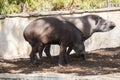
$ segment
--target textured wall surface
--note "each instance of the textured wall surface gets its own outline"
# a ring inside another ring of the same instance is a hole
[[[29,57],[29,52],[30,54],[31,49],[30,45],[24,40],[23,35],[23,31],[27,24],[34,19],[36,18],[25,18],[15,17],[13,18],[9,18],[1,19],[0,22],[0,57],[3,58],[13,58],[11,59],[16,58],[25,57]],[[80,16],[88,14],[95,14],[99,15],[104,18],[108,20],[110,20],[116,23],[117,27],[112,30],[108,32],[100,33],[101,32],[97,33],[94,33],[92,37],[85,41],[86,51],[88,51],[102,48],[113,47],[119,47],[120,45],[120,11],[115,11],[111,12],[107,12],[95,13],[91,13],[75,14],[71,15],[72,17],[76,16]],[[54,54],[58,54],[59,50],[59,46],[52,46],[51,49],[51,53]]]
[[[25,53],[28,53],[28,49],[27,44],[24,40],[23,35],[23,31],[26,25],[27,23],[28,25],[28,19],[26,18],[6,18],[2,20],[0,20],[0,56],[4,58],[14,58],[22,56],[24,57],[28,54]]]

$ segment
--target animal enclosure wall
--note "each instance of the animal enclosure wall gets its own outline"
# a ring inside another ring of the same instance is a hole
[[[3,58],[21,58],[29,57],[29,52],[30,54],[31,49],[30,45],[24,40],[23,35],[23,31],[27,24],[31,22],[33,20],[39,17],[43,17],[36,14],[31,16],[30,18],[29,14],[22,14],[22,16],[17,15],[10,15],[3,17],[1,14],[0,27],[0,57]],[[118,10],[114,10],[116,11],[110,10],[112,11],[99,11],[101,12],[91,11],[93,12],[87,11],[88,12],[84,11],[79,13],[75,13],[63,15],[61,16],[73,17],[77,17],[82,16],[88,14],[95,14],[100,16],[104,18],[105,19],[110,20],[116,23],[116,27],[112,30],[107,32],[101,32],[93,34],[93,36],[87,40],[85,41],[85,45],[86,51],[88,51],[103,48],[116,47],[120,47],[120,15],[120,11]],[[59,51],[59,46],[53,46],[52,45],[51,50],[52,55],[57,55]]]

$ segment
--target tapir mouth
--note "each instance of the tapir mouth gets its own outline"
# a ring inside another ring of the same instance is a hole
[[[115,26],[116,25],[113,25],[109,27],[111,28],[109,29],[113,29]]]
[[[112,29],[116,26],[115,23],[111,22],[111,24],[109,28]]]

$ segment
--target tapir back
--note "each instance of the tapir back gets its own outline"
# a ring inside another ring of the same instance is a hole
[[[24,33],[25,36],[23,36],[28,38],[26,38],[27,42],[29,40],[37,42],[41,42],[45,44],[47,43],[51,43],[56,41],[60,42],[59,41],[71,39],[71,41],[75,41],[72,39],[76,39],[79,38],[75,36],[81,36],[79,32],[79,30],[77,30],[77,28],[71,23],[66,21],[62,21],[56,18],[52,17],[47,17],[49,18],[42,18],[35,20],[28,25],[25,30]]]

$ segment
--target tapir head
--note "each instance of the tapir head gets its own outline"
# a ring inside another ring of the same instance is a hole
[[[101,19],[99,19],[96,25],[96,31],[100,32],[104,32],[112,30],[115,26],[116,26],[114,22]]]

